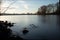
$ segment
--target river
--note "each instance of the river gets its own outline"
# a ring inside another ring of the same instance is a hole
[[[4,15],[6,16],[0,16],[0,20],[6,21],[7,19],[7,21],[15,23],[14,25],[15,26],[11,28],[14,34],[16,34],[20,36],[25,39],[31,40],[35,39],[44,40],[44,39],[49,40],[59,40],[60,38],[60,15],[6,15],[8,16]],[[22,32],[24,28],[28,28],[26,29],[30,31],[28,32],[25,36]],[[35,25],[35,27],[30,25],[33,25],[31,24]]]

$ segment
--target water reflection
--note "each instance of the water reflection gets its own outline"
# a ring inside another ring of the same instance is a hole
[[[60,15],[57,15],[57,23],[59,26],[60,28]]]
[[[60,16],[54,15],[28,15],[30,16],[26,15],[22,15],[18,16],[2,16],[1,15],[0,20],[7,20],[12,22],[16,23],[14,27],[10,28],[17,33],[18,33],[18,35],[25,39],[29,39],[28,40],[33,39],[37,39],[46,40],[44,39],[48,40],[52,39],[50,40],[56,39],[56,40],[60,39],[60,27],[59,29],[60,25]],[[27,28],[27,30],[30,31],[26,33],[28,34],[24,35],[22,31],[25,29],[23,28]],[[4,19],[2,19],[2,18],[3,18]],[[7,18],[8,19],[6,19],[6,18]]]
[[[46,15],[42,15],[42,22],[45,23],[46,23],[47,19],[46,21]]]

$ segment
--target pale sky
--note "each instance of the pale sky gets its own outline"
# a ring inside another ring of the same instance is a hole
[[[58,0],[2,0],[1,11],[2,13],[6,10],[9,5],[10,5],[10,6],[6,12],[4,13],[29,13],[27,12],[32,13],[33,13],[37,12],[38,8],[44,5],[53,4],[57,3],[58,2],[60,1]]]

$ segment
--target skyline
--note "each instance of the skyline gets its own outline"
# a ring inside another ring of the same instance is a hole
[[[54,4],[60,1],[59,0],[3,0],[1,5],[1,13],[3,13],[7,8],[10,5],[9,9],[6,11],[6,13],[34,13],[37,12],[38,8],[39,8],[44,5],[43,5]],[[11,3],[12,3],[12,4]],[[11,5],[10,4],[11,4]]]

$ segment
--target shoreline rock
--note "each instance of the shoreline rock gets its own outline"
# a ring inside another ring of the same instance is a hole
[[[7,40],[23,40],[23,38],[22,38],[17,35],[18,36],[14,35],[16,36],[12,35],[11,37],[12,31],[10,28],[7,27],[13,27],[14,25],[14,23],[8,23],[8,21],[3,22],[5,21],[0,21],[0,40],[4,40],[2,39]]]

